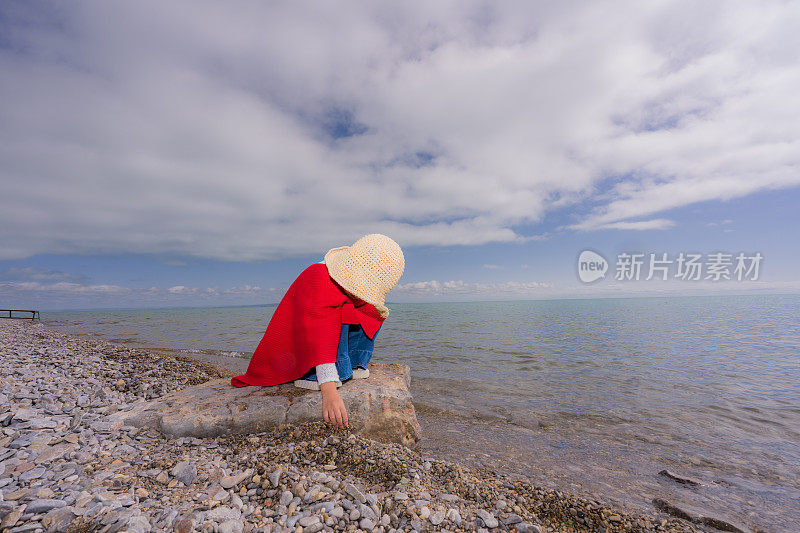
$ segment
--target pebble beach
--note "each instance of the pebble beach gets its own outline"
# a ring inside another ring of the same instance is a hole
[[[421,455],[418,451],[398,444],[385,444],[352,434],[347,428],[332,428],[322,421],[296,426],[281,426],[260,434],[227,436],[210,439],[165,437],[156,430],[114,425],[108,418],[114,412],[130,409],[132,404],[228,374],[218,368],[178,356],[150,352],[100,340],[73,337],[29,321],[0,320],[0,431],[0,530],[13,533],[55,531],[127,531],[282,532],[311,533],[336,531],[390,533],[401,531],[507,531],[530,532],[593,531],[697,531],[705,528],[671,516],[624,514],[595,500],[533,485],[489,469],[473,469],[454,462]]]

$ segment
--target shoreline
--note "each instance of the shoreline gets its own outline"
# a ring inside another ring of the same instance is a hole
[[[627,514],[590,499],[574,497],[569,492],[540,488],[489,469],[474,469],[395,444],[382,444],[318,422],[279,428],[255,435],[226,436],[214,439],[169,439],[151,430],[109,427],[106,416],[139,400],[156,398],[165,393],[217,377],[225,377],[230,373],[188,357],[155,353],[97,339],[76,337],[36,324],[1,321],[3,365],[0,405],[2,409],[0,529],[14,532],[73,529],[116,531],[295,531],[299,533],[364,530],[385,533],[397,530],[616,531],[697,531],[691,523],[671,517]]]

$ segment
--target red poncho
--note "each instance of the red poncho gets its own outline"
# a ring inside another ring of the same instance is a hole
[[[325,264],[317,263],[306,268],[291,285],[274,312],[263,337],[252,356],[246,374],[231,378],[231,385],[239,387],[251,385],[260,386],[271,386],[299,379],[315,366],[326,363],[335,363],[342,324],[360,324],[368,337],[373,338],[384,320],[372,304],[353,300],[342,291],[330,277]]]

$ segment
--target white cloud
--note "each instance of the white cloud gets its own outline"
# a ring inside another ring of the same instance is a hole
[[[258,286],[245,285],[237,287],[233,287],[224,291],[225,294],[253,294],[261,292],[262,288]]]
[[[493,270],[502,270],[504,267],[500,265],[492,264],[485,264],[484,263],[483,268]]]
[[[0,260],[40,253],[167,253],[242,260],[321,252],[374,231],[390,234],[403,246],[523,242],[514,226],[536,224],[550,210],[588,201],[597,207],[575,225],[578,229],[669,227],[656,213],[700,201],[727,199],[800,184],[800,107],[792,105],[800,88],[800,69],[793,52],[800,48],[800,3],[739,2],[503,3],[475,2],[275,3],[145,2],[60,5],[56,11],[23,3],[3,7],[2,30],[6,45],[0,51],[0,209],[13,224],[0,226]],[[334,138],[332,132],[357,134]]]
[[[47,284],[34,281],[28,282],[0,282],[0,295],[6,291],[13,292],[31,292],[73,296],[88,296],[123,295],[131,293],[131,289],[115,285],[85,285],[69,282],[62,282]]]
[[[593,226],[589,224],[575,226],[576,228],[583,229],[607,229],[630,230],[635,230],[639,231],[648,230],[660,230],[669,228],[675,225],[674,221],[666,219],[650,219],[652,220],[636,221],[623,221],[601,224],[602,225]]]
[[[714,221],[707,223],[707,226],[712,227],[723,225],[732,224],[733,220],[729,219],[725,219],[719,222],[714,222]]]
[[[34,281],[0,281],[0,299],[8,307],[20,308],[51,309],[103,307],[152,307],[182,305],[208,305],[210,301],[215,305],[267,304],[277,302],[286,289],[273,287],[265,290],[255,286],[232,287],[224,290],[217,287],[192,287],[181,285],[162,287],[153,286],[144,288],[126,287],[115,285],[92,285],[67,282],[45,283]]]
[[[427,281],[398,284],[390,293],[390,298],[414,296],[479,295],[500,295],[505,293],[522,294],[538,293],[545,289],[553,287],[550,283],[536,282],[517,282],[513,281],[497,283],[473,283],[456,280],[444,281],[431,280]]]
[[[171,294],[182,295],[186,295],[195,294],[198,292],[198,288],[192,288],[185,286],[181,285],[177,285],[169,288],[166,290]]]

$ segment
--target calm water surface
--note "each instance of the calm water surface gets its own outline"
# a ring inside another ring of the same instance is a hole
[[[627,509],[653,511],[651,500],[657,496],[760,531],[800,531],[800,295],[405,304],[391,304],[392,313],[377,336],[374,361],[407,363],[412,368],[412,391],[424,434],[420,447],[428,454],[490,466],[542,485],[596,497]],[[250,354],[259,341],[274,307],[57,312],[41,313],[46,325],[74,333],[90,334],[144,348],[176,350],[244,372]],[[657,474],[664,468],[702,480],[707,486],[688,488]]]

